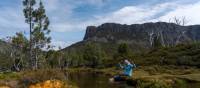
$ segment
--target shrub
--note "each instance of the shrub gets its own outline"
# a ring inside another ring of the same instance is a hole
[[[160,80],[155,80],[149,81],[139,80],[136,87],[139,88],[172,88],[171,85],[169,85],[166,83]]]
[[[187,88],[187,82],[185,80],[177,79],[176,78],[175,83],[173,86],[175,88]]]

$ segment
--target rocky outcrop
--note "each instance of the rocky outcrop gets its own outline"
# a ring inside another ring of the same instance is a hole
[[[179,43],[181,43],[193,41],[199,41],[200,39],[200,25],[187,26],[183,26],[177,25],[173,23],[158,22],[156,23],[150,23],[138,24],[126,25],[111,23],[106,23],[99,26],[98,27],[92,26],[87,27],[86,33],[84,39],[84,41],[94,41],[108,43],[108,42],[113,43],[119,43],[124,42],[130,44],[143,46],[148,47],[153,47],[151,46],[155,45],[155,41],[159,41],[163,46],[168,46],[175,45]]]

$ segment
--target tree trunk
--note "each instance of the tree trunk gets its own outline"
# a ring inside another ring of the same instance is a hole
[[[34,61],[35,67],[36,70],[38,67],[38,58],[37,49],[35,49],[35,61],[34,59],[35,63]]]
[[[30,39],[30,40],[29,44],[31,45],[29,45],[30,49],[30,66],[33,70],[34,68],[34,64],[33,60],[34,62],[33,58],[32,47],[32,8],[31,3],[29,7],[30,11],[29,16],[30,16],[29,19],[30,33],[30,37],[29,35]]]

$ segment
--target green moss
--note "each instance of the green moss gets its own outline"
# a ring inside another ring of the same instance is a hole
[[[5,80],[14,79],[12,80],[16,79],[19,79],[20,77],[20,75],[18,73],[14,72],[3,72],[5,73],[0,73],[0,80]]]

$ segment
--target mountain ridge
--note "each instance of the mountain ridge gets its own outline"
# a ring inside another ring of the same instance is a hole
[[[157,22],[158,23],[153,23],[135,24],[130,25],[122,24],[110,23],[106,23],[96,27],[94,26],[89,26],[87,27],[85,36],[83,41],[88,40],[92,41],[107,42],[112,41],[110,42],[118,43],[121,41],[128,43],[133,43],[134,41],[141,42],[145,41],[144,42],[147,46],[150,45],[152,46],[153,45],[153,41],[155,37],[160,37],[162,45],[167,46],[171,45],[175,45],[178,43],[182,43],[186,41],[198,41],[200,40],[200,36],[197,34],[200,33],[200,25],[196,25],[184,26],[177,25],[173,23]],[[126,40],[128,41],[123,41]]]

